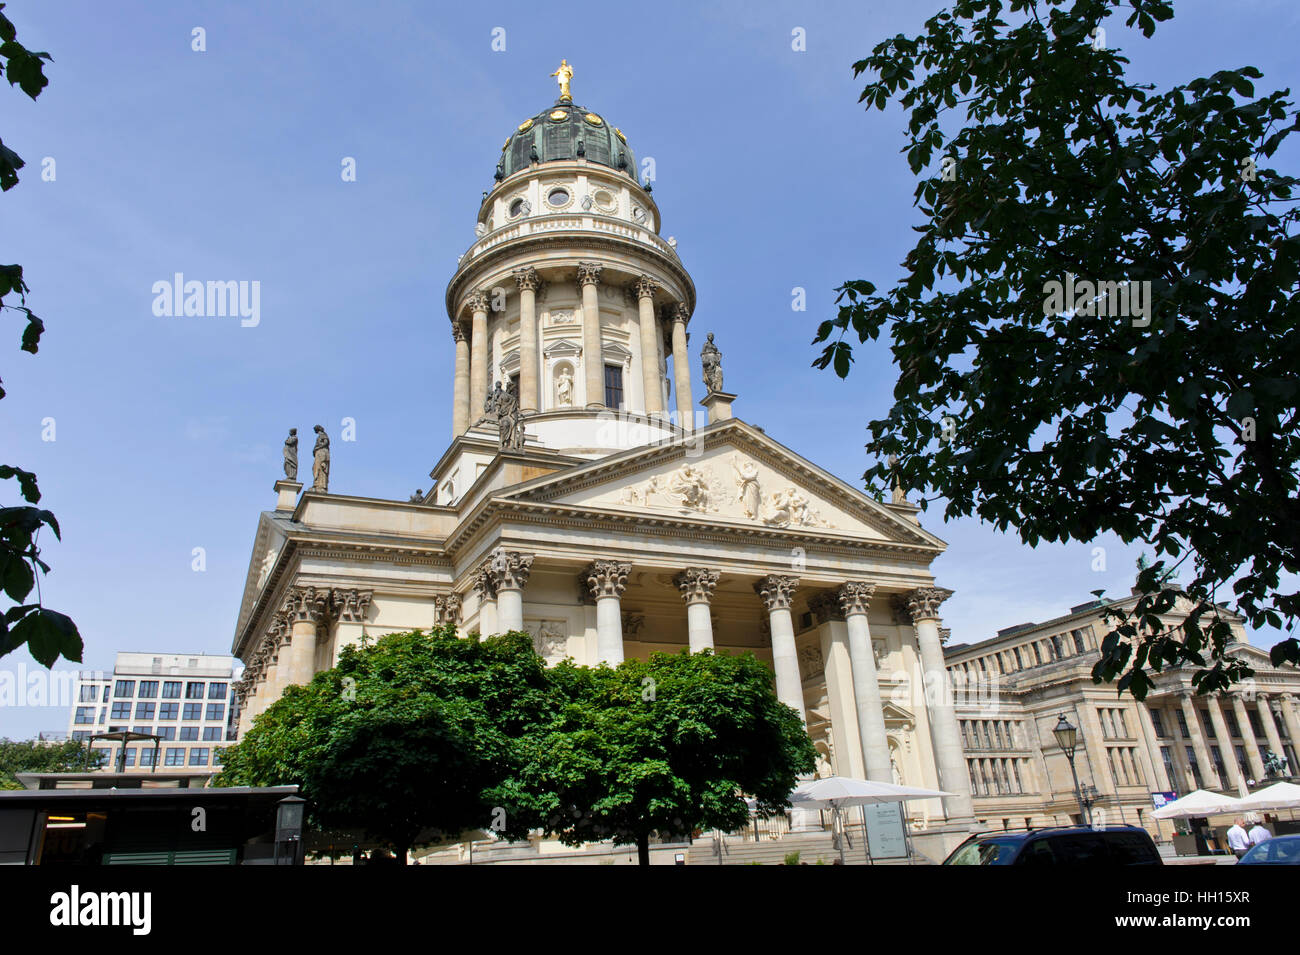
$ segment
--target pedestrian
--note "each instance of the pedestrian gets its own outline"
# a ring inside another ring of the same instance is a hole
[[[1227,830],[1227,837],[1229,848],[1239,860],[1250,849],[1250,842],[1245,826],[1245,819],[1241,817],[1235,817],[1233,826]]]
[[[1248,838],[1252,846],[1258,845],[1266,841],[1272,837],[1272,833],[1262,823],[1260,817],[1256,814],[1251,814],[1247,821],[1252,824],[1248,834]]]

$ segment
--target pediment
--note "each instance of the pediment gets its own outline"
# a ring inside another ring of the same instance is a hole
[[[943,548],[945,543],[880,502],[822,470],[738,419],[717,423],[690,439],[623,452],[509,490],[505,497],[574,506],[597,512],[697,520],[718,526],[732,525],[769,530],[793,530],[808,533]]]

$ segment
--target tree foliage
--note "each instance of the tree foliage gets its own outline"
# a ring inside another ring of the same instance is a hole
[[[556,718],[524,741],[522,767],[493,793],[493,799],[505,808],[512,827],[539,828],[572,845],[601,839],[637,846],[641,864],[648,864],[650,835],[686,837],[699,828],[733,831],[746,825],[750,814],[743,795],[755,799],[757,812],[768,815],[785,809],[798,775],[815,770],[815,751],[796,712],[775,698],[770,669],[750,655],[683,654],[653,654],[648,661],[628,660],[615,667],[584,668],[565,662],[549,671],[562,700]]]
[[[0,615],[0,657],[25,644],[35,659],[44,666],[52,666],[60,656],[80,663],[84,644],[74,622],[66,615],[41,606],[38,576],[49,572],[50,568],[40,557],[39,532],[47,526],[57,539],[61,534],[56,518],[49,510],[36,507],[41,498],[35,474],[12,465],[0,465],[0,481],[14,480],[26,505],[0,507],[0,589],[13,604]],[[42,63],[50,58],[49,53],[29,51],[17,41],[15,27],[3,13],[4,4],[0,3],[0,74],[34,100],[48,83]],[[22,265],[0,265],[0,314],[7,310],[21,314],[27,320],[21,335],[21,350],[35,354],[45,325],[26,305],[26,294],[30,291],[23,278]],[[0,191],[8,191],[19,182],[18,171],[25,165],[21,157],[0,140]],[[32,590],[37,589],[37,599],[29,600]],[[4,388],[0,385],[0,399],[5,396]],[[15,294],[20,304],[12,304]]]
[[[19,773],[42,773],[75,772],[96,768],[102,764],[107,754],[103,749],[89,749],[87,745],[79,741],[70,739],[57,743],[48,743],[37,740],[16,741],[0,738],[0,789],[19,789],[24,788],[15,775]]]
[[[482,794],[514,769],[515,739],[546,713],[549,703],[544,665],[526,634],[508,634],[477,641],[456,638],[454,627],[387,635],[368,648],[344,647],[337,668],[318,673],[307,686],[292,686],[257,719],[242,741],[225,751],[219,785],[299,785],[316,825],[326,828],[361,829],[392,844],[403,859],[420,834],[430,829],[455,838],[461,831],[489,826],[493,810]]]
[[[828,342],[815,365],[848,375],[853,353],[850,337],[866,343],[886,334],[899,372],[888,417],[870,421],[868,450],[882,458],[864,477],[882,490],[895,472],[902,485],[946,500],[945,517],[978,516],[1002,530],[1013,526],[1023,541],[1091,541],[1104,532],[1154,545],[1158,560],[1138,576],[1142,595],[1132,613],[1119,613],[1093,674],[1141,698],[1152,684],[1147,671],[1186,661],[1198,665],[1197,686],[1206,693],[1250,674],[1246,664],[1223,655],[1231,630],[1218,607],[1231,603],[1254,627],[1292,625],[1300,612],[1300,595],[1281,576],[1300,572],[1300,498],[1297,494],[1300,243],[1296,235],[1295,178],[1268,165],[1298,124],[1288,90],[1256,95],[1260,71],[1247,65],[1159,89],[1126,78],[1127,58],[1104,42],[1106,18],[1118,11],[1147,38],[1174,13],[1167,0],[960,0],[926,22],[923,34],[886,39],[853,68],[872,77],[860,98],[872,110],[897,102],[907,113],[906,154],[922,219],[900,278],[884,292],[865,279],[842,284],[836,317],[821,323],[814,342]],[[1164,621],[1178,593],[1161,577],[1189,561],[1184,591],[1196,609],[1175,629]],[[1300,644],[1292,637],[1273,647],[1273,662],[1300,662]],[[1063,285],[1100,283],[1063,302]]]

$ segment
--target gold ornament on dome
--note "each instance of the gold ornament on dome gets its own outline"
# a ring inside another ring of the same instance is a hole
[[[594,126],[600,126],[603,124],[603,120],[597,114],[591,113],[587,113],[584,118],[589,123]]]
[[[627,142],[626,138],[623,132],[619,128],[615,127],[615,131],[619,138],[621,140],[625,143]]]
[[[556,109],[550,113],[549,118],[554,121],[560,121],[565,119],[568,114],[566,110],[560,109]]]
[[[520,124],[517,128],[519,132],[523,132],[527,130],[532,127],[534,120],[531,118]]]
[[[562,63],[558,69],[550,75],[557,78],[560,88],[560,95],[559,99],[565,101],[571,101],[570,83],[574,74],[572,67],[568,65],[566,59],[562,59]]]

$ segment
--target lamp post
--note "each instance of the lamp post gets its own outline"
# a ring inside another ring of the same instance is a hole
[[[1090,802],[1085,804],[1080,787],[1075,764],[1075,753],[1078,737],[1078,729],[1070,723],[1062,712],[1053,733],[1058,744],[1068,760],[1071,770],[1076,798],[1080,809],[1080,814],[1088,826],[1092,825]]]
[[[302,843],[301,838],[305,805],[305,799],[291,795],[279,801],[277,805],[274,859],[275,865],[302,865]]]

